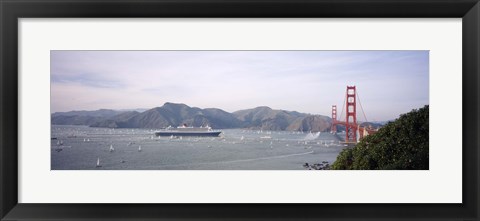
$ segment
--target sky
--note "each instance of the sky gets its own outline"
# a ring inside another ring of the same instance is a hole
[[[357,120],[364,121],[363,111],[368,121],[377,121],[392,120],[402,114],[429,104],[429,51],[424,51],[51,51],[51,113],[78,110],[155,108],[161,106],[166,102],[183,103],[192,107],[207,108],[219,108],[229,112],[261,106],[268,106],[274,109],[278,109],[331,116],[331,105],[338,105],[338,116],[344,105],[346,86],[356,86],[361,106],[357,104]]]

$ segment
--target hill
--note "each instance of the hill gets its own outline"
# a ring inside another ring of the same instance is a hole
[[[125,112],[123,111],[119,111],[108,109],[98,109],[100,110],[88,111],[85,110],[79,111],[59,112],[56,112],[52,114],[52,117],[61,116],[85,116],[100,117],[104,117],[106,118],[111,117],[120,113]]]
[[[302,119],[309,115],[300,113],[281,110],[274,110],[269,107],[261,106],[256,108],[237,111],[232,113],[236,118],[244,122],[245,126],[253,129],[272,130],[286,130],[295,120]]]
[[[96,123],[88,124],[92,127],[100,127],[115,128],[119,128],[126,127],[126,123],[130,118],[139,114],[139,112],[135,111],[126,111],[113,116],[107,119],[102,119],[95,122]]]
[[[313,115],[301,113],[295,111],[275,110],[265,106],[263,106],[250,109],[237,111],[232,113],[239,119],[243,121],[247,127],[254,129],[271,130],[305,131],[313,131],[311,132],[325,131],[329,129],[331,124],[331,120],[329,117],[318,115]]]
[[[194,107],[190,107],[184,104],[166,103],[161,107],[157,107],[138,114],[128,119],[123,127],[136,128],[162,128],[170,126],[177,126],[185,124],[197,127],[208,125],[218,129],[227,128],[234,128],[242,126],[242,122],[229,113],[219,109],[213,108],[202,109]]]
[[[61,125],[91,125],[103,121],[123,112],[107,109],[99,109],[101,110],[89,111],[80,111],[58,112],[51,114],[51,120],[52,124]]]
[[[268,130],[310,131],[314,132],[330,130],[331,118],[325,116],[300,113],[295,111],[275,110],[265,106],[258,107],[229,113],[217,108],[207,108],[203,109],[182,104],[166,102],[163,106],[150,109],[143,112],[131,111],[116,111],[103,109],[96,111],[75,111],[52,114],[52,124],[63,124],[86,125],[94,127],[123,128],[164,128],[170,126],[177,126],[185,124],[197,127],[209,125],[216,129],[233,128],[246,128]]]

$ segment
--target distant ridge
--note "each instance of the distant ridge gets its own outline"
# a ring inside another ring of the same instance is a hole
[[[217,108],[207,108],[203,109],[196,107],[191,107],[185,104],[167,102],[163,106],[150,109],[143,112],[133,111],[119,111],[104,109],[93,111],[77,111],[53,113],[51,120],[52,124],[68,125],[87,125],[93,127],[122,128],[150,128],[155,129],[164,128],[170,126],[177,126],[185,124],[197,127],[208,125],[216,129],[235,128],[243,128],[269,130],[310,131],[314,132],[323,131],[328,131],[331,124],[331,118],[321,115],[315,115],[300,113],[295,111],[277,110],[264,106],[257,107],[250,109],[241,110],[230,113]]]
[[[101,110],[89,111],[84,110],[80,111],[58,112],[51,114],[51,120],[52,124],[63,125],[91,125],[108,119],[123,112],[107,109],[99,109]]]
[[[61,112],[57,112],[52,114],[52,116],[83,116],[102,117],[111,117],[120,113],[124,111],[119,111],[108,109],[100,109],[98,110],[91,111],[83,110],[77,111]]]
[[[166,103],[161,107],[157,107],[131,117],[126,122],[125,127],[134,128],[162,128],[170,126],[177,126],[185,124],[197,127],[209,125],[215,128],[221,129],[224,128],[237,128],[242,126],[242,122],[229,113],[219,109],[212,108],[202,109],[195,107],[190,107],[184,104]]]

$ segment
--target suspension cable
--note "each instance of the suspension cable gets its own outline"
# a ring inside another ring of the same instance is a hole
[[[345,105],[346,101],[345,98],[346,100],[346,95],[344,98],[344,101],[342,105],[342,110],[340,115],[340,119],[338,120],[342,121],[342,118]],[[346,122],[346,119],[345,120]]]
[[[366,122],[368,122],[366,115],[361,102],[359,96],[358,90],[355,92],[357,93],[357,97],[359,101],[360,106]]]

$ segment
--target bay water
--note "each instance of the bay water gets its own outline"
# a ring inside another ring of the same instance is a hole
[[[155,130],[143,129],[124,129],[94,128],[86,126],[52,125],[51,130],[51,170],[58,170],[306,170],[305,164],[333,163],[340,151],[346,147],[340,143],[339,136],[328,133],[318,133],[283,131],[267,131],[243,129],[223,129],[220,137],[155,137]]]

